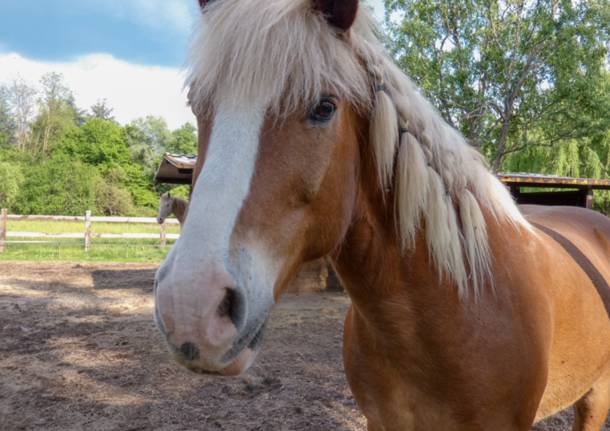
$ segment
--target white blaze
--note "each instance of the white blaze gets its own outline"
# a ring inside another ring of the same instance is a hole
[[[252,179],[254,175],[260,143],[260,136],[265,114],[265,104],[238,107],[221,104],[217,107],[203,168],[196,182],[191,198],[188,215],[179,238],[157,273],[157,303],[165,308],[156,314],[160,324],[176,349],[186,341],[196,343],[203,354],[197,361],[198,366],[211,370],[221,369],[236,358],[244,359],[242,354],[261,332],[273,302],[273,283],[277,275],[278,263],[269,257],[269,251],[253,232],[247,232],[238,238],[233,235],[238,217],[250,192]],[[239,322],[232,326],[218,314],[218,308],[226,293],[225,287],[234,287],[239,299],[237,303]]]
[[[237,107],[228,107],[220,104],[217,109],[204,165],[193,191],[188,216],[179,241],[176,245],[176,259],[182,263],[191,262],[193,270],[205,263],[228,264],[230,238],[242,206],[249,193],[251,181],[254,174],[259,145],[261,129],[265,111],[263,106]]]

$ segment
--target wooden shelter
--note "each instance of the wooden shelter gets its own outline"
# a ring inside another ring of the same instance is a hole
[[[187,184],[191,184],[194,170],[197,158],[196,156],[169,154],[171,153],[166,153],[156,174],[155,179],[156,183]]]
[[[577,206],[589,208],[593,207],[593,190],[610,190],[610,179],[594,179],[553,176],[525,173],[507,173],[497,175],[501,181],[508,186],[517,203],[522,204],[557,205]],[[531,189],[547,189],[543,191],[534,191]],[[525,188],[530,190],[523,190]]]

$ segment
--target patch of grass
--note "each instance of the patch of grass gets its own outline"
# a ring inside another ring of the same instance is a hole
[[[88,253],[84,251],[83,240],[61,240],[43,244],[6,244],[6,249],[4,253],[0,253],[0,260],[45,261],[71,261],[94,262],[139,262],[160,263],[169,251],[173,241],[169,241],[166,247],[160,248],[158,240],[97,240],[93,239]],[[19,240],[19,238],[12,238],[9,240]]]
[[[17,220],[8,220],[8,231],[29,232],[39,232],[51,234],[70,233],[79,233],[84,232],[84,222],[60,221],[39,221]],[[92,233],[160,233],[160,226],[156,224],[109,223],[92,223]],[[180,234],[180,225],[166,225],[166,233]]]

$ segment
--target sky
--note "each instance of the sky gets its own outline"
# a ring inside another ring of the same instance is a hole
[[[198,0],[0,0],[0,84],[8,83],[20,78],[35,87],[43,74],[53,71],[63,74],[67,85],[72,89],[78,107],[86,109],[99,100],[106,99],[116,119],[124,124],[147,115],[162,116],[173,130],[186,122],[195,122],[192,114],[186,105],[186,96],[183,88],[185,62],[190,36],[199,16]],[[367,0],[380,21],[383,17],[383,0]]]

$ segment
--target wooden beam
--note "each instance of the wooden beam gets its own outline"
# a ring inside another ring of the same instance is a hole
[[[85,252],[88,252],[91,244],[91,211],[87,210],[85,214],[85,223],[84,244]]]
[[[12,231],[7,233],[7,237],[12,238],[34,238],[57,239],[85,239],[85,232],[75,233],[61,233],[53,234],[41,232],[32,232]],[[90,239],[159,239],[159,234],[153,233],[97,233],[91,232]],[[166,239],[178,239],[180,234],[172,234],[166,233]]]
[[[153,217],[114,217],[92,216],[90,217],[91,223],[118,223],[141,224],[157,224],[157,219]],[[39,215],[8,215],[8,220],[42,221],[65,221],[84,222],[86,217],[80,216],[61,216]],[[175,218],[166,218],[166,224],[171,225],[179,225],[179,221]]]
[[[585,207],[589,209],[593,209],[593,189],[594,188],[590,187],[586,190],[585,203]]]

